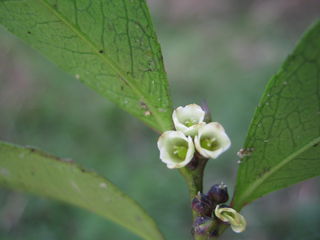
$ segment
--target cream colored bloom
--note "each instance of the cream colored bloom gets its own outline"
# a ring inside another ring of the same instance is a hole
[[[180,131],[189,136],[193,136],[197,134],[198,129],[201,125],[206,124],[202,121],[204,121],[205,113],[202,108],[198,105],[194,104],[190,104],[183,107],[179,107],[174,110],[172,116],[173,120],[176,130]]]
[[[237,233],[243,232],[245,229],[247,224],[245,218],[235,210],[233,208],[225,207],[220,207],[220,205],[217,205],[215,209],[215,213],[216,217],[217,217],[224,222],[226,222],[230,223],[232,230]]]
[[[157,144],[160,151],[160,158],[162,162],[166,163],[168,168],[172,169],[173,168],[180,168],[186,166],[192,159],[195,151],[192,139],[189,135],[189,137],[185,136],[182,132],[178,131],[165,131],[159,138]]]
[[[195,136],[194,140],[195,146],[198,152],[203,156],[207,158],[216,158],[230,147],[231,143],[229,138],[225,132],[224,128],[218,123],[216,122],[211,122],[211,123],[201,126],[198,131],[198,135]]]

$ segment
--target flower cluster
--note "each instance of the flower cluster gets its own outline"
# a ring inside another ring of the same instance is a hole
[[[176,131],[166,131],[158,138],[158,147],[160,151],[160,158],[165,164],[166,162],[168,168],[180,168],[186,166],[192,159],[196,151],[205,158],[216,158],[230,147],[231,143],[223,127],[217,122],[206,123],[204,120],[206,116],[206,113],[199,105],[191,104],[184,107],[179,107],[173,111],[172,118]]]
[[[213,236],[216,234],[216,230],[214,227],[214,219],[217,218],[221,221],[231,225],[232,231],[239,233],[244,231],[246,227],[246,221],[244,217],[232,208],[224,204],[229,198],[226,184],[220,183],[222,184],[216,184],[211,187],[207,194],[200,193],[193,199],[192,204],[192,208],[194,212],[196,212],[199,217],[196,218],[193,224],[194,235],[195,234],[203,236],[205,235],[209,236]]]

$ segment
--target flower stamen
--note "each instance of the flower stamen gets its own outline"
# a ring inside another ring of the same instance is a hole
[[[184,121],[184,125],[187,127],[190,127],[198,123],[197,120],[187,119],[189,120]]]
[[[173,151],[174,149],[173,154],[181,160],[184,160],[187,154],[187,150],[188,150],[186,146],[174,146],[173,149]]]
[[[206,137],[208,138],[203,138],[200,140],[200,144],[202,147],[211,151],[215,150],[219,148],[219,144],[217,140],[218,139],[214,137],[212,138]]]

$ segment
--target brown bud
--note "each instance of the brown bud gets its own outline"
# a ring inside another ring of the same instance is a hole
[[[192,204],[192,209],[198,213],[202,216],[208,216],[210,217],[214,208],[214,207],[211,201],[208,196],[199,192],[197,196],[193,199]]]
[[[217,204],[223,203],[227,202],[229,198],[228,194],[227,187],[225,184],[221,183],[222,184],[216,184],[211,187],[207,195],[208,195],[209,199],[213,202]]]

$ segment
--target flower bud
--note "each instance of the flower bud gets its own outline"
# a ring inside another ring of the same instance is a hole
[[[193,224],[194,234],[197,235],[203,236],[208,234],[213,224],[213,219],[209,217],[197,217],[194,222]]]
[[[198,135],[195,136],[194,140],[195,146],[198,152],[203,156],[207,158],[216,158],[230,147],[231,143],[229,138],[225,132],[224,128],[218,123],[216,122],[211,122],[211,123],[204,125],[200,126],[199,130],[198,131]]]
[[[199,192],[195,198],[193,199],[192,204],[192,209],[198,213],[202,216],[211,216],[213,210],[212,203],[208,197],[208,196]]]
[[[200,126],[205,124],[203,121],[205,116],[205,112],[203,110],[199,105],[194,104],[190,104],[183,107],[179,107],[173,111],[172,117],[176,130],[181,131],[188,136],[192,136],[196,135],[198,130]]]
[[[227,187],[225,184],[221,183],[222,184],[216,184],[211,187],[207,194],[211,201],[215,203],[223,203],[227,202],[229,198],[228,194]]]
[[[207,123],[212,121],[211,118],[211,113],[209,109],[208,105],[206,101],[203,101],[201,105],[201,107],[205,113],[204,122],[205,122]]]
[[[220,219],[221,221],[226,222],[230,224],[233,231],[239,233],[244,231],[246,227],[247,224],[245,218],[240,214],[238,212],[231,208],[219,205],[217,205],[215,209],[215,213],[216,217]]]
[[[194,153],[194,147],[191,136],[187,137],[181,132],[179,131],[165,131],[159,138],[157,144],[160,151],[160,158],[163,162],[167,164],[167,167],[171,169],[174,168],[181,168],[185,166],[192,160]]]

